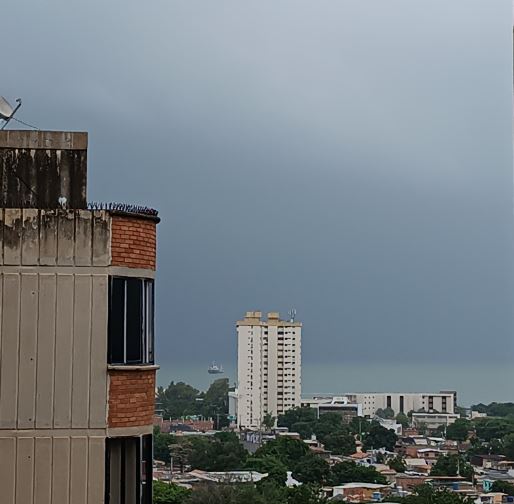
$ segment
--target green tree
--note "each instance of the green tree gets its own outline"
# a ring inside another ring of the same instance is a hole
[[[332,434],[327,435],[324,439],[324,443],[325,449],[330,451],[335,454],[340,455],[344,455],[346,456],[355,453],[356,449],[356,445],[355,440],[353,435],[347,432],[339,430]]]
[[[330,475],[330,466],[325,460],[311,452],[297,461],[294,465],[292,476],[297,480],[303,483],[313,483],[323,485]]]
[[[268,431],[269,431],[274,427],[276,419],[271,413],[266,413],[264,416],[262,423],[263,427]]]
[[[174,484],[170,484],[159,481],[153,481],[153,504],[185,504],[187,499],[192,492],[189,490]]]
[[[465,419],[459,418],[452,424],[447,426],[446,431],[446,435],[447,439],[464,442],[468,437],[468,433],[472,426],[470,422]]]
[[[319,496],[319,489],[315,486],[306,484],[299,487],[291,488],[281,487],[271,482],[266,483],[264,479],[261,484],[256,485],[242,484],[231,484],[203,485],[196,488],[188,499],[185,504],[325,504],[327,500]]]
[[[275,456],[269,455],[261,457],[252,456],[248,457],[245,464],[245,469],[255,471],[262,473],[267,473],[268,475],[265,482],[272,481],[281,486],[285,485],[287,478],[287,466],[278,458]]]
[[[302,441],[285,437],[279,437],[276,439],[268,442],[259,448],[255,453],[255,457],[262,457],[271,456],[275,457],[283,463],[286,467],[291,468],[302,458],[309,452],[308,446]]]
[[[154,455],[154,459],[162,461],[166,463],[166,464],[170,464],[171,454],[169,446],[174,442],[174,438],[172,435],[160,432],[160,429],[156,426],[154,429],[153,445]]]
[[[396,422],[400,424],[404,428],[405,428],[409,427],[410,423],[409,418],[403,413],[401,412],[396,415]]]
[[[445,489],[441,490],[437,490],[428,484],[417,486],[411,495],[401,498],[394,498],[394,501],[403,504],[474,504],[474,499]]]
[[[379,416],[380,418],[389,419],[393,419],[395,415],[395,413],[393,409],[389,407],[388,407],[384,409],[380,408],[376,410],[376,416]]]
[[[497,492],[504,493],[510,496],[514,496],[514,484],[501,480],[496,480],[495,482],[494,480],[491,490],[493,492]]]
[[[471,406],[471,410],[477,411],[481,413],[485,413],[489,416],[496,417],[514,417],[514,403],[510,402],[502,403],[493,402],[488,405],[481,403]]]
[[[185,504],[267,504],[264,497],[254,485],[208,484],[197,486]],[[280,491],[277,491],[275,487],[269,487],[273,492],[273,497],[278,504],[284,504],[283,498],[279,495]]]
[[[323,504],[328,503],[326,499],[320,496],[320,492],[318,487],[314,485],[304,484],[303,485],[287,489],[287,504]],[[275,503],[270,500],[268,504]]]
[[[201,395],[200,410],[201,415],[207,418],[212,418],[216,421],[215,428],[219,429],[228,425],[228,402],[229,382],[228,378],[221,378],[213,381],[206,393]]]
[[[356,417],[352,418],[348,426],[351,433],[357,435],[361,435],[361,433],[365,433],[369,426],[369,423],[367,419],[363,417]]]
[[[503,439],[503,447],[504,453],[509,459],[510,460],[514,460],[514,433],[511,433],[506,435]]]
[[[476,434],[479,438],[487,442],[496,439],[501,439],[509,434],[514,433],[514,420],[509,418],[479,418],[474,420],[474,423]]]
[[[199,413],[199,404],[196,400],[201,392],[193,387],[183,382],[174,383],[173,381],[165,388],[159,386],[157,394],[157,401],[160,405],[166,418],[177,419],[181,418],[185,416],[195,415]]]
[[[382,475],[372,466],[368,467],[355,464],[354,462],[344,461],[345,462],[338,463],[332,466],[331,473],[329,478],[331,485],[340,485],[345,483],[356,482],[371,483],[386,484],[387,482],[386,478]]]
[[[315,409],[307,407],[297,407],[286,411],[284,414],[278,416],[277,423],[278,427],[287,427],[291,432],[292,428],[292,425],[299,422],[315,422],[317,418],[316,411]]]
[[[404,473],[407,468],[404,459],[399,455],[398,455],[393,458],[389,459],[387,463],[390,469],[394,470],[398,473]]]
[[[451,455],[444,455],[440,456],[432,467],[430,474],[432,476],[455,476],[459,475],[471,481],[473,474],[473,467],[461,457],[457,455]]]
[[[394,431],[381,426],[378,422],[371,422],[368,427],[363,440],[365,450],[384,448],[389,451],[393,451],[398,438]]]
[[[291,432],[297,432],[302,439],[310,439],[314,432],[313,427],[314,429],[315,422],[305,422],[297,422],[293,424],[291,428]]]
[[[242,469],[245,463],[248,453],[241,444],[236,434],[231,432],[220,432],[211,437],[194,437],[189,441],[191,449],[189,456],[189,463],[192,469],[199,469],[207,471],[229,471]]]
[[[325,413],[327,414],[320,415],[319,419],[313,424],[313,430],[317,437],[321,442],[325,442],[325,437],[331,434],[348,429],[343,424],[342,417],[336,413]]]

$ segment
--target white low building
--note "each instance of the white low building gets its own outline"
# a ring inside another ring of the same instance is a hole
[[[414,426],[420,426],[422,425],[429,429],[436,429],[440,427],[446,427],[454,423],[461,416],[457,414],[443,413],[424,413],[420,412],[418,413],[412,413],[412,421]]]
[[[393,410],[395,414],[402,413],[406,414],[411,411],[416,412],[421,410],[428,411],[434,411],[453,414],[455,412],[456,400],[456,392],[407,393],[397,392],[384,392],[382,393],[350,393],[345,395],[351,403],[362,404],[363,416],[374,416],[379,409],[385,410],[389,408]]]

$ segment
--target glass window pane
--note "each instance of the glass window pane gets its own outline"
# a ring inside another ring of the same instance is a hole
[[[143,282],[139,279],[131,278],[127,278],[127,287],[126,291],[127,295],[126,310],[126,363],[139,363],[143,362],[143,347],[142,343],[143,323],[143,297],[142,290]]]
[[[110,284],[109,310],[108,323],[108,363],[124,363],[124,322],[125,316],[124,303],[125,281],[121,278],[112,278]]]
[[[146,336],[147,344],[147,363],[154,363],[154,281],[146,281],[146,290],[147,294],[146,298],[147,302],[146,311],[146,324],[147,332]]]

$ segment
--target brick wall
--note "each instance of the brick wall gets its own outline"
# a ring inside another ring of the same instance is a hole
[[[156,263],[156,222],[152,219],[136,217],[112,215],[111,240],[111,245],[112,265],[133,268],[155,269]]]
[[[153,425],[155,394],[155,369],[149,370],[109,370],[109,394],[108,427],[127,427]]]

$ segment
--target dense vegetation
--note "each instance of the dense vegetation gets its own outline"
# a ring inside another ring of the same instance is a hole
[[[474,500],[472,498],[447,490],[436,490],[429,484],[418,486],[412,494],[405,497],[388,497],[389,502],[397,502],[401,504],[474,504]]]
[[[198,416],[215,419],[219,421],[219,428],[228,425],[227,417],[228,413],[228,400],[229,382],[227,378],[222,378],[214,381],[206,392],[202,392],[198,390],[190,385],[183,382],[174,383],[173,381],[165,388],[161,386],[158,388],[156,401],[159,408],[162,412],[165,419],[180,419],[185,417]]]
[[[398,438],[393,431],[381,426],[378,422],[370,422],[361,418],[354,418],[349,425],[345,424],[339,414],[329,413],[322,415],[317,420],[315,410],[308,408],[294,408],[279,416],[278,421],[278,427],[287,427],[290,431],[298,432],[303,439],[308,439],[314,434],[320,442],[324,444],[326,449],[337,455],[350,455],[356,451],[355,440],[356,436],[362,440],[365,449],[374,448],[385,448],[392,452]]]
[[[179,437],[161,433],[156,428],[154,442],[155,458],[169,463],[172,457],[175,470],[198,469],[209,471],[252,470],[268,473],[268,477],[256,485],[226,485],[202,486],[193,492],[177,486],[154,482],[154,504],[237,504],[241,503],[318,504],[325,502],[319,495],[319,488],[324,485],[337,485],[355,481],[386,484],[385,478],[372,467],[366,467],[347,461],[330,466],[323,458],[311,451],[304,442],[286,437],[280,437],[263,445],[253,454],[246,452],[235,433],[222,432],[206,437]],[[514,459],[514,403],[492,403],[488,405],[479,404],[472,408],[494,416],[469,420],[462,418],[446,428],[444,433],[448,439],[468,443],[467,454],[441,456],[432,468],[432,475],[453,476],[459,474],[468,479],[472,479],[473,471],[468,458],[476,454],[502,454]],[[349,455],[356,451],[356,440],[362,441],[364,450],[383,448],[393,452],[397,439],[396,433],[381,426],[378,422],[355,418],[347,425],[338,414],[328,413],[317,418],[314,410],[309,408],[295,408],[278,417],[277,425],[299,433],[302,439],[309,439],[314,435],[332,454]],[[179,418],[187,416],[221,417],[226,422],[228,382],[225,378],[214,382],[205,394],[184,383],[172,383],[166,388],[158,388],[158,401],[166,417]],[[389,499],[402,504],[471,504],[467,498],[448,491],[437,491],[427,486],[423,486],[407,497]],[[380,461],[399,472],[405,471],[405,461],[399,456],[387,459],[383,455]],[[405,426],[409,424],[408,416],[386,409],[378,413],[384,418],[394,418]],[[514,494],[514,485],[499,481],[494,483],[493,491]],[[287,471],[303,485],[296,488],[286,488]],[[268,414],[262,427],[270,429],[276,420]]]
[[[471,409],[477,411],[481,413],[485,413],[489,416],[494,417],[514,417],[514,403],[510,402],[502,403],[493,402],[488,405],[481,403],[472,406]]]

